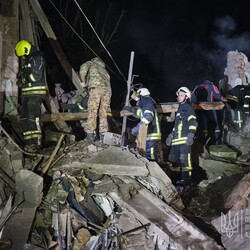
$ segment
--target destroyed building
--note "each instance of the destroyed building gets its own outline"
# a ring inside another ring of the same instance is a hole
[[[0,107],[0,238],[0,249],[155,249],[247,249],[250,235],[250,221],[249,198],[250,189],[249,160],[250,123],[246,121],[242,130],[234,131],[228,124],[223,145],[202,145],[198,142],[194,145],[195,155],[195,168],[205,176],[199,179],[198,186],[190,187],[190,192],[181,195],[173,184],[171,178],[173,174],[167,162],[158,163],[149,161],[132,147],[121,145],[120,126],[119,120],[113,120],[113,130],[105,135],[104,140],[91,143],[77,139],[72,127],[66,122],[70,120],[84,121],[88,118],[86,112],[78,113],[71,113],[71,102],[60,100],[55,101],[56,96],[48,98],[47,103],[51,112],[45,112],[42,117],[42,122],[53,125],[45,128],[45,138],[49,145],[38,153],[27,153],[23,148],[19,129],[18,94],[16,79],[19,63],[13,49],[18,41],[18,33],[33,43],[37,39],[32,31],[35,22],[39,22],[49,39],[53,39],[56,49],[60,46],[37,0],[23,1],[20,9],[23,24],[19,26],[19,0],[1,2],[0,23],[0,72],[1,76]],[[228,53],[228,64],[225,71],[230,87],[240,84],[248,85],[249,65],[247,57],[241,52],[233,51]],[[63,68],[70,76],[76,90],[81,92],[79,77],[65,60]],[[163,121],[168,114],[175,111],[178,104],[167,103],[157,105]],[[224,103],[197,103],[194,108],[222,110]],[[56,50],[57,57],[63,56]],[[65,97],[72,97],[65,92]]]

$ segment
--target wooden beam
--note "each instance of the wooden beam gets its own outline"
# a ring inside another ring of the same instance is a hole
[[[83,89],[80,85],[81,80],[80,79],[73,68],[70,64],[60,44],[57,39],[55,34],[50,25],[48,20],[41,7],[38,0],[30,0],[31,5],[39,20],[42,27],[52,46],[57,57],[65,71],[78,91],[80,91],[84,98],[84,94],[87,95],[86,91],[84,92],[83,93]]]
[[[87,113],[54,113],[52,114],[43,114],[41,117],[41,121],[46,123],[46,122],[63,121],[69,121],[86,120],[87,118]]]

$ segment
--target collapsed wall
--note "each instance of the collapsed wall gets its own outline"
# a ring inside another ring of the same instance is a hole
[[[248,85],[250,80],[250,64],[246,55],[243,53],[236,50],[237,51],[229,51],[227,54],[227,66],[224,71],[224,76],[225,74],[228,78],[228,90],[235,87],[237,85]]]

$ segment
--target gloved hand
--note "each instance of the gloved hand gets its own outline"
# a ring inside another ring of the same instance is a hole
[[[191,133],[191,132],[187,134],[187,141],[186,142],[187,146],[191,146],[193,144],[194,140],[194,133]]]
[[[128,111],[132,113],[132,107],[130,106],[124,106],[123,110],[124,110]]]
[[[138,135],[139,131],[139,126],[135,126],[135,127],[131,129],[131,134],[135,137]]]
[[[173,134],[171,133],[170,133],[167,138],[166,140],[166,144],[167,146],[171,146],[173,138]]]

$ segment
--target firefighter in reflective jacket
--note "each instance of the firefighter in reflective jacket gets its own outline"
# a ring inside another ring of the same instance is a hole
[[[137,103],[138,109],[132,113],[136,112],[135,116],[140,117],[140,122],[131,130],[131,134],[136,137],[137,136],[139,132],[139,128],[141,123],[148,125],[146,143],[146,157],[148,160],[152,160],[159,161],[159,143],[161,140],[161,133],[159,121],[156,104],[154,100],[150,95],[150,91],[146,88],[139,88],[133,98],[135,100],[139,102]]]
[[[41,111],[41,107],[42,101],[46,94],[46,87],[45,83],[44,74],[45,61],[42,53],[38,50],[26,40],[22,40],[18,42],[15,48],[15,52],[18,57],[22,57],[24,60],[23,66],[19,71],[17,75],[17,83],[21,90],[22,103],[20,112],[21,116],[21,127],[24,141],[26,145],[25,148],[26,150],[31,152],[36,151],[40,148],[42,140],[42,134],[40,121]]]
[[[227,92],[227,96],[228,102],[229,105],[232,109],[229,116],[230,116],[230,120],[229,122],[233,124],[235,129],[240,130],[242,130],[245,122],[249,115],[250,101],[250,87],[241,85],[238,85],[233,88]]]
[[[197,128],[197,124],[195,112],[193,108],[190,103],[190,99],[191,93],[187,87],[180,87],[176,93],[179,106],[177,111],[173,129],[166,139],[166,143],[168,146],[172,146],[169,156],[169,161],[176,167],[176,171],[181,171],[182,179],[185,182],[190,180],[192,171],[191,154],[191,146],[194,142],[194,138]]]
[[[216,140],[220,137],[221,133],[220,127],[219,126],[217,114],[216,110],[198,110],[196,111],[198,123],[205,138],[205,140],[207,136],[209,136]],[[192,94],[191,101],[194,102],[208,102],[221,101],[226,102],[226,98],[221,95],[218,88],[211,81],[207,80],[206,80],[201,84],[196,86],[193,91]]]

